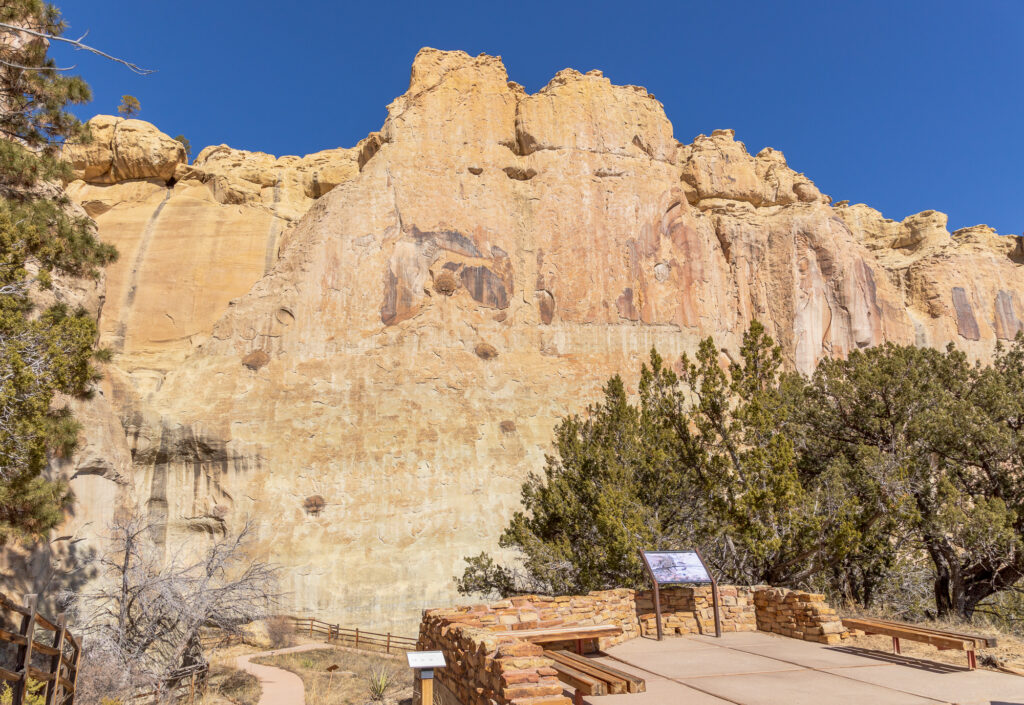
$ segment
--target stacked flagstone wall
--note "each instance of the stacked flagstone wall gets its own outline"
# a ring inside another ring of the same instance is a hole
[[[500,704],[559,705],[570,701],[564,698],[551,660],[543,656],[543,648],[516,638],[511,632],[527,629],[614,624],[623,628],[622,636],[599,639],[599,649],[640,636],[633,590],[620,589],[593,592],[585,596],[520,596],[488,604],[425,611],[420,629],[419,648],[443,650],[449,667],[434,672],[442,687],[464,705],[489,705],[491,700]],[[553,643],[548,648],[566,647],[570,645]]]
[[[659,592],[662,617],[663,635],[704,634],[713,634],[715,630],[711,585],[692,587],[672,586],[661,588]],[[755,631],[757,628],[754,603],[754,588],[730,586],[719,586],[721,627],[723,632]],[[636,591],[636,608],[642,636],[656,636],[657,632],[653,590]]]
[[[544,656],[544,648],[575,648],[575,642],[535,645],[515,636],[518,630],[613,624],[622,627],[622,635],[598,640],[597,648],[603,649],[630,639],[657,635],[652,590],[618,589],[592,592],[584,596],[520,596],[487,604],[428,610],[423,612],[418,643],[419,650],[442,650],[448,667],[435,671],[438,702],[446,705],[569,705],[551,659]],[[833,644],[849,636],[837,616],[820,595],[763,586],[746,587],[719,586],[722,632],[754,631],[759,630],[810,641]],[[685,587],[669,586],[660,590],[664,635],[714,634],[714,619],[710,586]]]
[[[755,590],[753,597],[756,611],[757,630],[784,635],[788,637],[828,644],[836,644],[850,636],[836,612],[826,603],[824,595],[790,590],[783,588],[764,588]]]

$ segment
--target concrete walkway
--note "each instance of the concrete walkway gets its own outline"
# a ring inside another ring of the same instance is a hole
[[[282,669],[264,665],[250,663],[250,659],[287,653],[329,648],[323,643],[310,643],[293,647],[239,656],[236,660],[236,667],[255,676],[259,679],[262,690],[258,705],[305,705],[304,684],[298,675]]]
[[[820,645],[759,632],[725,634],[721,639],[703,636],[665,638],[662,642],[645,638],[633,640],[608,649],[609,658],[596,659],[646,679],[647,693],[588,697],[585,702],[595,705],[823,705],[1024,705],[1024,677],[959,667],[848,647]]]

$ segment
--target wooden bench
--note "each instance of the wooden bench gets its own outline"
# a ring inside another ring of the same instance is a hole
[[[562,682],[574,688],[574,705],[582,705],[584,695],[600,696],[610,694],[640,693],[646,690],[645,680],[641,678],[575,653],[565,650],[546,650],[545,655],[555,661],[554,667]]]
[[[967,651],[968,665],[971,670],[977,669],[975,649],[993,647],[998,644],[995,638],[925,628],[920,626],[885,620],[864,618],[845,618],[841,621],[847,629],[863,631],[867,635],[879,635],[890,636],[893,641],[893,653],[900,654],[900,638],[929,644],[941,650],[957,649]]]
[[[564,626],[536,629],[521,629],[498,632],[500,636],[512,636],[532,643],[541,644],[559,642],[575,641],[577,653],[583,653],[583,645],[585,641],[607,637],[620,636],[623,632],[622,627],[615,625],[593,625],[591,626]]]

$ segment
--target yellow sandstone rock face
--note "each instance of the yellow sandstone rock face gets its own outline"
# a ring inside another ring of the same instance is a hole
[[[750,318],[758,317],[783,346],[789,366],[809,373],[819,359],[887,341],[940,346],[952,341],[978,359],[989,356],[996,339],[1013,337],[1024,318],[1021,244],[981,226],[948,235],[944,215],[928,211],[895,224],[866,206],[836,205],[771,148],[752,156],[728,129],[679,145],[660,103],[643,88],[613,85],[598,72],[561,71],[536,95],[509,81],[499,58],[423,49],[415,59],[409,90],[392,103],[384,127],[356,146],[297,158],[210,147],[188,166],[154,129],[98,118],[112,138],[69,155],[81,179],[67,186],[122,255],[107,271],[102,340],[117,351],[104,391],[117,419],[100,422],[81,461],[97,468],[96,449],[119,423],[125,440],[104,474],[123,479],[116,501],[82,502],[73,522],[101,526],[116,506],[135,502],[168,525],[162,537],[169,549],[253,518],[266,556],[284,565],[291,611],[321,615],[355,626],[412,630],[423,607],[450,604],[463,556],[494,550],[528,472],[541,468],[556,419],[593,401],[611,373],[634,374],[653,346],[672,360],[710,334],[732,355]],[[91,483],[111,482],[95,472],[83,477]]]

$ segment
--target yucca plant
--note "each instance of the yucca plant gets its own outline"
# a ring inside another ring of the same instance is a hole
[[[387,694],[393,687],[395,683],[395,673],[388,668],[383,666],[373,669],[367,679],[367,686],[369,695],[372,702],[381,702],[385,700]]]

